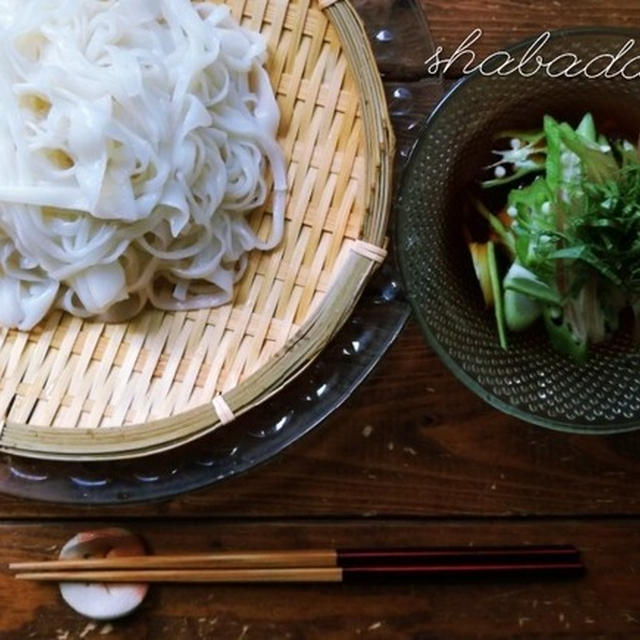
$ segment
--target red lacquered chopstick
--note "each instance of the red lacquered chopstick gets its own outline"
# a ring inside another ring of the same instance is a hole
[[[527,545],[498,547],[475,546],[402,548],[337,549],[337,565],[344,568],[376,564],[383,564],[387,566],[401,566],[418,564],[423,566],[499,564],[552,564],[556,562],[568,563],[579,561],[580,551],[572,545]]]

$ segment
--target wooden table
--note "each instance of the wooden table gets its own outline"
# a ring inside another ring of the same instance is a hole
[[[0,496],[0,562],[52,556],[75,531],[107,525],[125,526],[143,535],[155,553],[224,548],[272,548],[313,546],[574,543],[582,549],[588,572],[585,578],[568,581],[457,582],[382,586],[155,586],[140,609],[129,618],[109,624],[88,622],[63,605],[55,586],[17,582],[0,573],[0,640],[151,639],[290,640],[513,638],[640,638],[640,437],[636,434],[606,437],[567,435],[530,426],[494,411],[461,385],[425,344],[412,321],[373,375],[327,422],[271,463],[228,481],[163,503],[103,508],[56,506]],[[526,0],[422,0],[436,42],[450,52],[475,26],[484,29],[484,38],[474,47],[480,57],[519,39],[561,26],[591,24],[637,25],[640,18],[640,0],[600,0],[533,2]],[[434,91],[410,51],[402,68],[385,68],[385,79],[392,89],[398,79],[418,97],[417,113],[433,106]]]

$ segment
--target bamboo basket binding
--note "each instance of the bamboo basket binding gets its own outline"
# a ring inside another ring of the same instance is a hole
[[[385,255],[384,247],[390,197],[394,142],[380,77],[361,22],[347,0],[226,0],[234,16],[245,25],[263,32],[268,40],[268,69],[281,109],[280,141],[289,162],[285,239],[273,252],[251,254],[246,274],[237,285],[232,303],[215,309],[176,313],[146,310],[129,323],[109,324],[82,320],[56,311],[31,332],[3,331],[0,335],[0,449],[6,453],[45,459],[92,460],[130,458],[163,451],[195,439],[226,423],[274,394],[308,366],[348,318],[369,276]],[[252,224],[267,231],[270,220],[268,208],[252,215]]]

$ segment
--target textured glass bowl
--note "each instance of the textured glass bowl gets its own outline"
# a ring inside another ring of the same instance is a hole
[[[492,135],[503,129],[540,127],[544,113],[576,123],[585,112],[592,111],[597,123],[614,119],[622,131],[636,141],[640,127],[640,81],[620,78],[551,78],[543,71],[529,77],[517,73],[506,76],[485,76],[475,72],[458,83],[439,104],[421,132],[400,185],[396,229],[397,253],[404,285],[428,341],[454,374],[478,395],[498,409],[535,424],[566,431],[601,434],[633,430],[640,427],[640,349],[623,330],[611,341],[593,350],[587,364],[578,365],[552,350],[542,327],[509,336],[509,350],[503,351],[499,345],[492,312],[485,310],[461,230],[459,211],[483,168],[491,160]],[[639,32],[611,29],[586,29],[555,32],[541,53],[546,61],[562,53],[573,52],[586,61],[606,51],[615,55],[630,37],[638,38]],[[521,43],[509,51],[520,59],[532,42]],[[628,66],[627,73],[639,72],[640,63]],[[639,53],[632,50],[627,59]]]

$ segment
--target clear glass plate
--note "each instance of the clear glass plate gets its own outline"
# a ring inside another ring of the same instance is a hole
[[[127,461],[79,463],[43,461],[5,455],[0,462],[0,490],[11,495],[57,502],[96,504],[121,503],[164,498],[208,485],[248,470],[276,455],[311,430],[341,405],[374,367],[403,327],[409,313],[408,306],[399,289],[394,271],[385,265],[374,277],[349,321],[315,362],[292,384],[261,405],[230,424],[192,443],[166,453]]]

